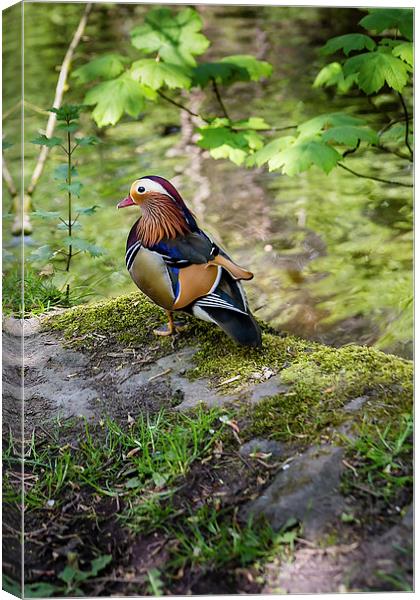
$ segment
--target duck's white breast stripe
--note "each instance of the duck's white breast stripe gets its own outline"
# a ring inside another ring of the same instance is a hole
[[[126,261],[127,269],[131,269],[130,268],[137,252],[140,248],[141,246],[141,242],[137,241],[134,245],[130,247],[126,254],[125,259]]]

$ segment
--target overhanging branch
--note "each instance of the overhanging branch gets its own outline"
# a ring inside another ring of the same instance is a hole
[[[368,175],[359,173],[353,170],[339,162],[338,161],[337,166],[338,166],[352,174],[360,178],[368,179],[392,185],[395,185],[409,188],[413,188],[413,184],[407,184],[397,181],[387,180],[373,176]]]

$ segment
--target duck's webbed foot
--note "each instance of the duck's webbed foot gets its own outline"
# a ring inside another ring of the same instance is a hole
[[[170,311],[166,311],[168,315],[168,324],[161,327],[153,330],[153,333],[158,336],[169,336],[174,335],[179,332],[184,331],[187,327],[187,325],[183,323],[174,321],[173,317],[173,313]]]

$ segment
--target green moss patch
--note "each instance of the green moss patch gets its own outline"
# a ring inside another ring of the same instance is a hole
[[[256,383],[263,379],[267,368],[273,374],[286,367],[302,353],[310,351],[312,344],[299,339],[293,336],[282,337],[278,335],[263,332],[263,345],[261,349],[257,349],[238,346],[217,329],[207,327],[205,331],[198,331],[199,348],[194,358],[196,366],[187,373],[191,378],[208,377],[217,385],[223,381],[235,377],[239,378],[224,386],[225,390],[238,388],[251,381]]]
[[[88,347],[93,345],[98,339],[105,338],[109,341],[119,342],[128,346],[148,344],[157,338],[153,335],[153,329],[165,323],[165,312],[149,301],[141,293],[135,292],[130,294],[95,303],[77,306],[58,315],[51,316],[45,320],[44,328],[62,331],[65,339],[70,341],[74,347]],[[164,345],[168,340],[162,337],[161,341]]]
[[[408,410],[412,402],[412,364],[395,356],[387,355],[373,348],[349,346],[338,349],[319,346],[311,352],[305,351],[296,355],[292,363],[281,371],[281,381],[290,386],[288,391],[262,400],[254,407],[246,408],[247,420],[246,437],[261,436],[282,440],[299,439],[311,442],[322,434],[327,437],[329,429],[335,428],[348,417],[343,406],[352,399],[362,396],[368,396],[365,413],[377,419],[392,412],[396,415]]]

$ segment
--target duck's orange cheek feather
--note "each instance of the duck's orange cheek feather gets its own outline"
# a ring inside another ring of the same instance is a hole
[[[135,183],[131,185],[130,191],[130,195],[134,202],[134,203],[139,205],[143,203],[149,199],[151,192],[144,192],[140,194],[137,190],[139,184]]]

